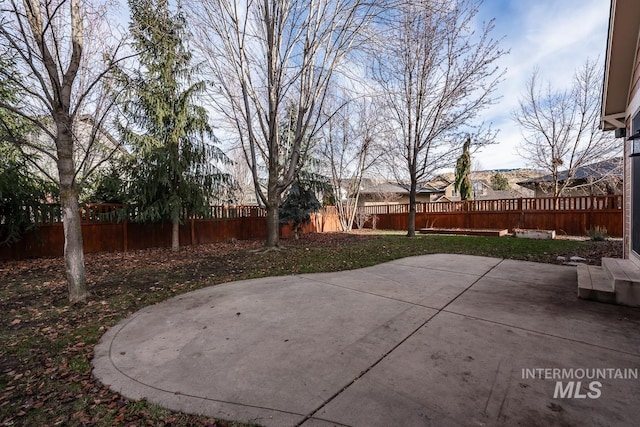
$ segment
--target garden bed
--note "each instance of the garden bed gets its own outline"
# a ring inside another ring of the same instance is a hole
[[[435,234],[458,235],[487,236],[504,236],[508,234],[508,229],[476,229],[454,228],[424,228],[419,230],[420,234]]]
[[[514,237],[518,238],[537,239],[556,239],[556,234],[555,230],[537,230],[515,229],[514,232]]]

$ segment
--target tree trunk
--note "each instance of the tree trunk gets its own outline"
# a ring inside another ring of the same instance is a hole
[[[65,269],[68,285],[69,299],[72,303],[85,301],[87,294],[81,222],[79,211],[78,193],[75,181],[75,167],[73,157],[73,139],[71,133],[71,124],[69,119],[66,123],[58,123],[57,130],[57,143],[58,160],[57,164],[60,182],[60,200],[62,208],[64,237],[64,249]]]
[[[554,200],[554,209],[559,209],[559,201],[558,199],[560,191],[559,183],[559,179],[557,169],[555,169],[553,174],[554,182],[553,194]]]
[[[179,241],[179,221],[173,221],[172,224],[172,243],[171,248],[173,252],[179,251],[180,246]]]
[[[359,201],[360,189],[359,191],[360,180],[358,184],[358,188],[354,201],[353,208],[348,221],[348,226],[347,231],[350,232],[352,231],[355,218],[358,205]]]
[[[267,232],[267,236],[265,244],[267,248],[279,247],[280,228],[279,217],[280,197],[281,193],[278,188],[277,161],[277,157],[275,157],[270,161],[269,170],[269,178],[267,186],[267,200],[266,204],[267,212],[266,224]]]
[[[409,211],[408,222],[407,237],[414,237],[415,235],[416,206],[416,194],[417,184],[416,180],[413,176],[411,179],[411,183],[409,195]]]
[[[279,206],[271,204],[267,207],[267,216],[266,220],[267,232],[267,236],[265,246],[268,247],[279,247]]]
[[[61,187],[60,194],[63,216],[64,242],[64,250],[65,268],[68,285],[69,299],[72,303],[85,301],[87,296],[85,270],[82,233],[79,211],[78,194],[72,189]]]

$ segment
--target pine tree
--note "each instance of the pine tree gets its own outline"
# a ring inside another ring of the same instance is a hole
[[[501,173],[497,172],[491,177],[491,181],[492,189],[497,191],[504,190],[509,190],[510,186],[508,179]]]
[[[29,124],[26,119],[15,113],[7,107],[4,108],[0,107],[0,142],[17,145],[17,141],[23,137],[29,130]],[[0,80],[0,105],[15,107],[19,99],[24,96],[17,84],[10,80],[4,78]],[[6,72],[17,73],[15,65],[6,52],[0,52],[0,67]]]
[[[468,137],[463,146],[463,154],[458,159],[456,165],[455,187],[458,191],[462,200],[472,199],[472,184],[470,179],[471,165],[471,159],[469,150],[471,143],[470,137]]]
[[[326,178],[314,172],[319,166],[320,161],[311,155],[315,142],[314,138],[305,137],[301,145],[302,149],[299,159],[298,172],[289,188],[283,201],[279,208],[279,224],[291,224],[296,239],[298,239],[303,225],[310,222],[312,213],[316,212],[323,207],[316,194],[326,194],[330,192],[329,182]],[[281,160],[283,164],[291,158],[292,142],[295,136],[295,129],[297,118],[297,108],[293,105],[287,110],[287,114],[280,128],[280,138],[282,142],[282,156]]]
[[[35,221],[42,203],[45,201],[47,194],[54,191],[43,179],[32,172],[26,157],[17,147],[19,142],[26,137],[32,127],[26,119],[7,108],[0,108],[0,245],[13,243],[19,240],[26,231],[36,227]],[[0,104],[4,105],[15,106],[24,94],[14,82],[4,79],[0,79]],[[16,72],[15,67],[11,59],[2,55],[0,59],[0,67]],[[36,155],[32,155],[32,161]]]
[[[295,238],[298,239],[303,225],[309,223],[311,219],[311,214],[318,211],[322,206],[318,200],[313,190],[309,184],[297,179],[292,185],[283,203],[279,209],[279,220],[281,224],[286,224],[291,223],[294,231]]]
[[[170,221],[172,225],[172,250],[179,250],[179,225],[186,215],[195,215],[208,213],[210,197],[225,180],[225,176],[219,172],[214,163],[226,160],[224,154],[210,142],[215,141],[205,108],[195,104],[195,99],[205,88],[204,81],[193,82],[195,68],[190,65],[192,55],[183,42],[186,37],[186,21],[180,9],[175,13],[170,11],[167,0],[129,0],[132,21],[130,27],[134,42],[133,47],[138,52],[141,68],[130,75],[121,68],[118,73],[129,94],[129,102],[122,107],[129,120],[136,127],[123,129],[124,140],[133,150],[135,164],[130,168],[131,174],[130,195],[139,221]]]
[[[42,204],[53,189],[44,180],[31,172],[24,156],[13,146],[0,141],[0,245],[13,243],[19,240],[25,232],[36,227],[36,221]]]

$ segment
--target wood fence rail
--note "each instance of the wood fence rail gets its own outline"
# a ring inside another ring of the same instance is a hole
[[[92,222],[98,223],[111,222],[130,221],[135,222],[137,215],[135,208],[124,204],[112,204],[106,203],[96,204],[88,203],[81,205],[79,210],[81,221],[85,223]],[[185,213],[183,215],[183,220],[198,219],[220,219],[243,218],[259,218],[266,217],[267,213],[266,209],[256,206],[227,206],[210,206],[207,212],[203,214],[190,216]],[[51,224],[62,222],[62,211],[59,204],[45,204],[36,209],[29,207],[31,216],[34,222],[39,225],[44,224]]]
[[[136,212],[121,204],[85,204],[80,207],[84,251],[87,253],[105,251],[125,251],[143,249],[153,247],[171,247],[171,223],[143,223],[135,221]],[[231,240],[266,239],[266,210],[255,206],[213,206],[204,215],[184,219],[179,231],[180,246],[211,243]],[[36,229],[26,232],[20,240],[8,246],[0,246],[0,260],[18,259],[57,256],[63,256],[64,238],[62,217],[59,205],[45,205],[37,209],[30,209],[31,218],[38,224]],[[303,227],[302,233],[340,231],[340,224],[334,210],[326,209],[313,215],[311,223]],[[290,226],[282,225],[280,231],[281,236],[287,237],[293,234]]]
[[[489,229],[552,229],[561,234],[584,235],[590,230],[599,227],[605,228],[611,237],[622,237],[622,196],[617,195],[550,198],[529,198],[433,203],[419,203],[416,207],[416,228],[431,227]],[[121,204],[84,204],[80,209],[85,252],[137,250],[152,247],[168,247],[171,243],[171,225],[167,223],[140,223],[135,221],[136,212]],[[203,215],[185,219],[180,227],[180,245],[212,243],[232,239],[266,239],[266,210],[255,206],[213,206]],[[26,233],[21,240],[9,246],[0,246],[0,260],[63,255],[64,239],[61,212],[59,205],[46,205],[30,211],[34,222],[38,223],[38,229]],[[364,226],[370,228],[375,224],[378,229],[407,230],[409,204],[367,206],[359,208],[359,213],[367,217]],[[327,207],[312,217],[312,221],[304,228],[303,232],[325,232],[342,231],[335,207]],[[290,226],[282,226],[281,235],[285,237],[291,234]]]
[[[416,204],[416,213],[439,213],[462,212],[484,212],[543,211],[562,211],[609,210],[622,211],[622,195],[599,195],[595,196],[573,196],[553,198],[519,198],[488,200],[471,200],[452,202],[428,202]],[[361,207],[362,212],[369,215],[376,215],[409,213],[409,204],[394,204],[390,205],[376,205]]]
[[[416,208],[416,228],[430,227],[447,228],[498,229],[552,229],[561,234],[574,235],[585,235],[596,227],[604,228],[611,237],[622,237],[623,229],[623,195],[599,195],[597,196],[577,196],[553,198],[528,198],[426,203],[417,203]],[[409,210],[408,204],[366,206],[359,208],[359,214],[366,217],[365,227],[371,228],[375,222],[376,228],[383,229],[406,230]]]

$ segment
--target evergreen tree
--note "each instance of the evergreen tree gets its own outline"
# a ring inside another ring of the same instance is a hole
[[[129,102],[122,108],[135,128],[123,129],[124,141],[133,149],[134,165],[130,168],[131,174],[130,193],[137,218],[141,221],[170,221],[172,225],[172,250],[179,250],[179,225],[186,215],[207,214],[211,195],[226,178],[215,166],[215,162],[226,160],[224,154],[211,143],[215,141],[205,108],[195,104],[195,99],[205,88],[204,82],[193,82],[193,76],[196,70],[190,64],[192,55],[183,42],[186,38],[186,22],[182,11],[171,12],[167,0],[129,0],[132,21],[130,27],[134,42],[133,46],[139,55],[141,69],[129,74],[119,68],[118,74],[129,93]]]
[[[7,108],[0,108],[0,142],[17,145],[17,143],[28,131],[29,124],[24,118]],[[20,89],[15,82],[5,79],[0,79],[0,104],[14,107],[21,96]],[[13,73],[18,73],[13,62],[6,52],[0,52],[0,68]]]
[[[127,191],[127,177],[129,174],[126,161],[119,160],[115,160],[104,170],[98,171],[94,173],[83,190],[82,201],[88,203],[96,203],[125,204],[129,202]]]
[[[320,161],[311,155],[312,149],[316,141],[312,138],[305,137],[301,145],[302,149],[299,159],[298,172],[288,190],[283,202],[279,208],[279,224],[292,224],[295,238],[299,238],[302,226],[310,222],[311,214],[321,209],[322,205],[316,194],[328,194],[330,190],[328,179],[316,173]],[[283,150],[281,162],[284,164],[291,156],[292,142],[295,135],[295,129],[297,118],[297,110],[293,104],[287,111],[286,117],[280,128],[280,135]]]
[[[10,244],[19,240],[24,232],[36,227],[36,219],[39,215],[41,206],[52,189],[46,181],[31,173],[25,158],[14,146],[1,142],[0,144],[0,244]]]
[[[17,147],[19,141],[25,138],[31,127],[27,120],[6,108],[0,108],[0,244],[11,244],[20,239],[23,233],[35,227],[37,218],[41,205],[53,190],[45,181],[33,173],[26,158]],[[0,79],[0,104],[16,106],[21,95],[18,87],[11,81],[4,79]],[[0,55],[0,66],[7,70],[16,69],[9,57]]]
[[[501,173],[499,172],[495,172],[497,173],[492,176],[491,181],[492,189],[497,191],[504,190],[509,190],[510,187],[508,179]]]
[[[463,200],[471,199],[472,195],[472,184],[470,179],[471,165],[471,158],[469,150],[471,143],[470,137],[468,137],[463,146],[463,154],[457,159],[456,167],[455,188],[459,193],[462,201]]]
[[[280,223],[285,224],[292,223],[294,234],[296,239],[299,237],[302,226],[310,222],[311,218],[311,214],[319,210],[322,206],[310,185],[303,182],[297,179],[293,183],[284,201],[279,210]]]

